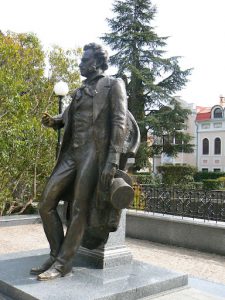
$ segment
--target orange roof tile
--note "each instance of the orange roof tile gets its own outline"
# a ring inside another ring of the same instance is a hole
[[[212,108],[210,107],[196,106],[197,115],[196,116],[196,121],[203,121],[210,120],[211,118],[211,110]]]
[[[211,109],[213,108],[209,107],[196,106],[197,113],[204,113],[211,112]]]

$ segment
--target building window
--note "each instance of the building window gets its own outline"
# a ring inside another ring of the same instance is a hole
[[[204,138],[202,143],[203,155],[208,155],[209,153],[209,140],[206,138]]]
[[[217,123],[219,122],[215,123],[214,124],[214,128],[222,128],[222,123],[221,122]]]
[[[219,168],[214,168],[213,171],[216,172],[221,172],[221,169]]]
[[[215,109],[213,114],[214,118],[222,118],[222,109],[221,108],[217,108]]]
[[[208,168],[202,168],[202,172],[208,172]]]
[[[214,154],[216,155],[221,154],[221,139],[219,138],[215,138],[214,145]]]
[[[210,124],[209,123],[205,123],[201,125],[201,128],[204,129],[209,129],[210,128]]]

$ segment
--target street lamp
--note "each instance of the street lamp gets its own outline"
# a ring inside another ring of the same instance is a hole
[[[67,95],[69,90],[67,83],[62,81],[58,81],[54,86],[54,92],[58,97],[58,113],[61,114],[62,112],[62,101],[63,97]],[[61,131],[62,130],[58,129],[58,137],[56,151],[56,157],[58,157],[58,153],[60,148],[61,142]]]

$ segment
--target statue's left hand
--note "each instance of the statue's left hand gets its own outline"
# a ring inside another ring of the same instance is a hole
[[[110,163],[106,163],[105,167],[102,173],[101,178],[102,184],[104,189],[107,190],[108,190],[116,173],[116,166],[114,164]]]

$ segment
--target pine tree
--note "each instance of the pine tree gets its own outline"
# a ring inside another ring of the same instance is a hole
[[[113,6],[114,17],[106,20],[112,32],[104,34],[101,38],[115,52],[110,58],[110,63],[118,68],[117,76],[122,77],[126,82],[128,94],[128,104],[130,110],[138,122],[140,128],[142,140],[141,148],[136,159],[136,167],[139,168],[145,166],[150,153],[146,143],[148,128],[151,129],[151,133],[154,134],[154,129],[150,122],[152,114],[159,110],[162,106],[171,104],[174,100],[173,96],[175,92],[181,90],[185,85],[191,70],[181,70],[178,63],[179,57],[173,57],[165,58],[165,52],[163,49],[166,45],[167,37],[159,37],[156,33],[151,25],[156,13],[156,7],[152,5],[151,0],[116,0]],[[174,131],[173,120],[170,129]]]

